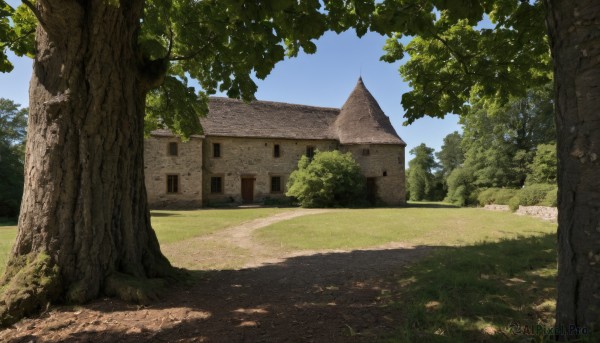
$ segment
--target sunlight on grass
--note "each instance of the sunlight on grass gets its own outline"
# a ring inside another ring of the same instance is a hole
[[[16,226],[0,226],[0,274],[1,276],[4,272],[10,251],[14,242],[16,238],[17,230]]]
[[[251,251],[226,242],[214,240],[203,241],[200,245],[193,240],[189,240],[178,246],[175,251],[167,245],[163,252],[174,266],[194,270],[211,270],[238,269],[242,267],[247,261],[252,259]]]
[[[152,225],[161,244],[185,240],[194,237],[210,234],[222,229],[243,223],[247,221],[293,210],[289,208],[251,208],[247,209],[213,209],[182,211],[173,211],[159,210],[151,212]]]
[[[340,210],[334,212],[296,218],[287,221],[276,223],[257,232],[256,237],[269,244],[296,249],[347,249],[368,247],[398,241],[416,245],[441,246],[468,245],[483,241],[497,241],[504,238],[538,235],[556,231],[556,224],[529,217],[518,216],[511,213],[495,212],[472,208],[445,208],[409,207],[407,208],[391,208]]]

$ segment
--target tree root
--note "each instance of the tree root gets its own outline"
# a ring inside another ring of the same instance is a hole
[[[52,261],[49,255],[42,252],[36,255],[32,254],[13,259],[9,264],[3,280],[0,284],[2,284],[0,300],[0,327],[8,326],[16,322],[25,316],[35,313],[60,297],[62,288],[59,268]]]
[[[59,268],[47,253],[41,252],[36,254],[32,253],[25,256],[13,257],[10,261],[3,278],[0,282],[0,327],[5,327],[15,323],[24,317],[36,313],[52,304],[60,302],[75,303],[84,303],[91,300],[86,294],[87,285],[83,283],[76,283],[64,288]],[[147,304],[158,299],[168,288],[173,283],[189,280],[190,276],[183,270],[172,267],[165,258],[166,263],[155,264],[152,278],[134,276],[116,271],[104,279],[103,290],[105,295],[118,298],[128,302]]]
[[[108,296],[116,297],[124,301],[142,304],[147,304],[158,299],[162,293],[166,290],[168,284],[167,280],[159,278],[144,279],[140,278],[136,278],[126,274],[115,272],[108,277],[105,282],[104,291]]]
[[[147,304],[153,301],[158,300],[171,284],[189,279],[189,275],[183,270],[169,266],[169,270],[163,270],[160,278],[141,278],[118,272],[114,272],[105,280],[104,291],[107,296],[115,297],[127,302],[143,304]]]

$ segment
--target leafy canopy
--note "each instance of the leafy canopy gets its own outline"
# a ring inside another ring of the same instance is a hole
[[[351,153],[343,153],[337,151],[317,152],[312,160],[304,156],[299,160],[297,169],[291,173],[287,185],[288,191],[285,195],[295,197],[303,207],[343,207],[361,204],[365,196],[365,181],[358,164],[352,157]]]
[[[201,132],[198,116],[207,114],[207,96],[219,90],[226,93],[229,97],[252,100],[257,87],[252,77],[263,80],[272,70],[275,64],[287,57],[294,57],[301,51],[311,54],[317,50],[313,40],[319,38],[326,30],[344,31],[353,26],[360,36],[367,32],[375,5],[372,0],[264,0],[250,1],[228,0],[146,0],[138,40],[142,67],[165,75],[147,95],[146,126],[148,130],[163,126],[184,137]],[[14,10],[4,0],[0,0],[0,71],[7,72],[13,68],[5,55],[8,48],[18,55],[33,55],[36,18],[27,6],[23,5]],[[197,81],[203,90],[198,92],[191,86],[192,80]],[[115,0],[114,6],[120,6]]]
[[[546,184],[556,184],[557,180],[557,151],[556,144],[539,144],[530,167],[530,172],[527,177],[526,183],[529,184],[539,183]]]
[[[464,152],[461,145],[462,139],[462,135],[458,131],[454,131],[446,136],[443,140],[440,152],[436,153],[436,156],[439,161],[443,176],[446,177],[455,169],[460,166],[461,166],[464,161]]]
[[[531,89],[522,97],[510,97],[507,103],[477,98],[471,100],[472,105],[466,114],[461,117],[460,122],[463,126],[464,137],[462,141],[462,147],[465,152],[465,160],[464,165],[474,172],[475,184],[479,187],[521,187],[524,183],[536,149],[539,144],[555,143],[556,137],[553,115],[553,104],[550,85]]]
[[[400,73],[413,89],[402,96],[402,104],[406,111],[406,125],[423,116],[442,117],[447,113],[467,114],[471,96],[487,99],[495,99],[505,102],[512,96],[523,97],[529,88],[547,84],[552,76],[551,61],[545,27],[543,1],[499,0],[437,0],[429,1],[407,0],[387,0],[380,7],[388,9],[376,15],[382,21],[376,28],[381,32],[390,35],[385,47],[386,54],[381,59],[388,62],[400,60],[406,53],[411,57],[400,69]],[[402,21],[402,10],[414,11],[414,17],[410,23]],[[491,21],[491,27],[477,27],[485,12]],[[417,35],[407,45],[403,44],[400,39],[407,34]],[[432,5],[439,10],[438,15],[432,18]],[[395,8],[397,12],[390,13]]]
[[[314,41],[329,29],[339,33],[353,27],[359,36],[370,30],[389,36],[382,59],[389,62],[400,60],[407,52],[411,58],[399,71],[413,89],[402,97],[408,124],[425,115],[441,117],[448,113],[466,114],[471,93],[481,98],[495,98],[506,101],[510,95],[523,96],[529,87],[547,83],[551,77],[550,58],[545,32],[542,1],[500,0],[269,0],[246,1],[233,0],[147,0],[138,41],[142,59],[166,74],[163,82],[149,92],[147,99],[147,128],[165,127],[185,137],[201,131],[197,116],[207,114],[207,96],[219,90],[234,98],[253,100],[256,87],[253,77],[264,80],[278,61],[295,56],[301,51],[312,54],[317,50]],[[10,71],[12,66],[5,56],[9,48],[18,55],[32,55],[35,17],[24,5],[15,10],[0,0],[0,71]],[[476,27],[485,15],[492,21],[492,27]],[[191,80],[196,80],[203,89],[198,92],[191,86]],[[415,38],[405,46],[400,40],[407,35]]]

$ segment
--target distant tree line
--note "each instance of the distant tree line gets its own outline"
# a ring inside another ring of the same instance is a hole
[[[460,206],[493,203],[511,205],[514,209],[520,205],[556,205],[556,175],[557,171],[556,140],[553,116],[552,91],[550,85],[529,90],[526,96],[518,98],[510,98],[508,102],[493,102],[488,99],[471,98],[469,112],[459,120],[464,133],[454,132],[446,136],[439,152],[422,144],[410,151],[415,157],[409,161],[409,168],[407,172],[407,198],[414,201],[431,200],[437,201],[444,200]]]
[[[18,216],[23,189],[25,146],[27,119],[28,110],[8,99],[0,98],[0,218],[6,218],[13,219]]]

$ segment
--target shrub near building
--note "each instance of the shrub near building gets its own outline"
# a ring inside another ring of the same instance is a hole
[[[359,166],[350,153],[343,154],[338,151],[317,152],[313,159],[303,156],[298,163],[298,169],[292,172],[287,183],[288,191],[287,196],[295,197],[303,207],[340,207],[361,205],[366,202],[365,191],[365,181]]]

